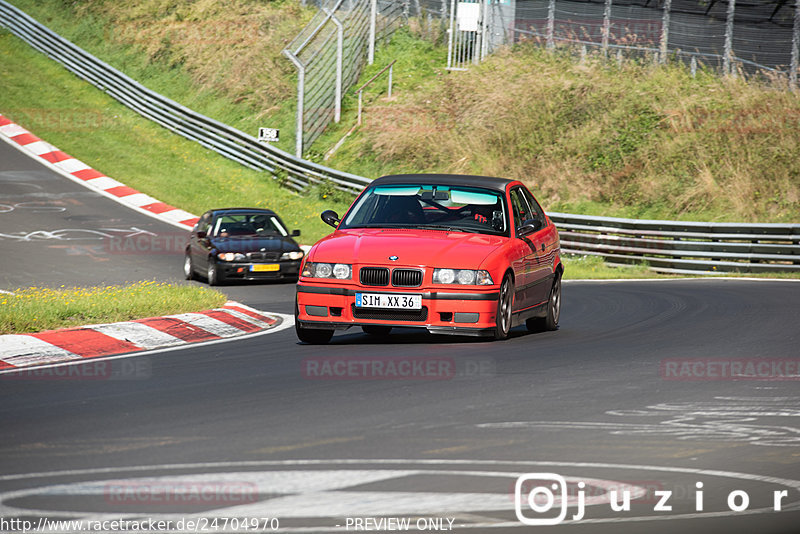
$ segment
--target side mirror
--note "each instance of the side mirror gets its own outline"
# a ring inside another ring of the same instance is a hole
[[[196,237],[201,239],[207,237],[207,233],[204,231],[198,231],[196,235],[198,236]]]
[[[301,235],[301,231],[298,229],[296,229],[291,232],[291,237],[298,237]]]
[[[335,228],[337,228],[340,221],[338,214],[332,210],[326,210],[321,213],[321,219],[327,224]]]
[[[520,235],[525,235],[531,233],[537,232],[543,228],[543,224],[541,220],[537,219],[528,219],[523,222],[522,226],[518,229],[517,234]]]

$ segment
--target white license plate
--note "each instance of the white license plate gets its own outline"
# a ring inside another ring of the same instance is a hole
[[[356,307],[373,308],[390,308],[419,310],[422,306],[422,296],[418,294],[384,294],[356,293],[355,303]]]

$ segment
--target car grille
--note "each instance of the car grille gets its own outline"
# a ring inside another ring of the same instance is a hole
[[[398,287],[417,287],[421,285],[423,274],[421,270],[411,269],[394,269],[392,272],[392,285]]]
[[[281,254],[280,252],[252,252],[247,254],[247,258],[252,261],[279,261]]]
[[[387,268],[365,267],[360,268],[360,281],[362,285],[373,286],[387,286],[389,283],[389,271]]]
[[[353,304],[351,307],[354,319],[369,319],[391,321],[426,321],[428,316],[428,307],[423,307],[419,310],[378,309],[367,309],[357,307]]]

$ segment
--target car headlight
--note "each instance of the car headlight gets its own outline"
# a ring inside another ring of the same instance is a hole
[[[293,251],[289,252],[286,252],[281,255],[280,260],[298,260],[302,259],[304,255],[304,251]]]
[[[226,261],[242,261],[246,260],[245,254],[239,253],[228,252],[226,253],[220,253],[216,256],[221,260]]]
[[[306,262],[303,269],[302,276],[314,278],[333,278],[342,280],[351,278],[352,274],[352,266],[349,264],[343,264],[339,263],[335,264],[327,263],[322,263]]]
[[[479,270],[436,268],[433,274],[433,282],[437,284],[481,285],[493,285],[493,281],[488,271],[483,270]]]

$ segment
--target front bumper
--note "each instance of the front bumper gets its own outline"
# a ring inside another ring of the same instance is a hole
[[[346,287],[304,282],[297,284],[298,315],[296,319],[302,328],[344,329],[354,326],[379,325],[397,327],[418,327],[437,333],[450,333],[464,335],[490,335],[495,329],[499,288],[495,286],[465,289],[458,287],[451,290],[419,288],[392,289],[354,286]],[[373,308],[356,308],[355,295],[359,293],[377,293],[393,295],[418,294],[422,296],[422,310],[408,310]]]
[[[234,280],[263,280],[285,278],[298,278],[301,260],[294,260],[292,261],[280,261],[264,263],[244,262],[231,262],[217,261],[217,270],[223,275],[225,279]],[[261,268],[265,265],[277,265],[278,269],[265,271],[253,270]]]

